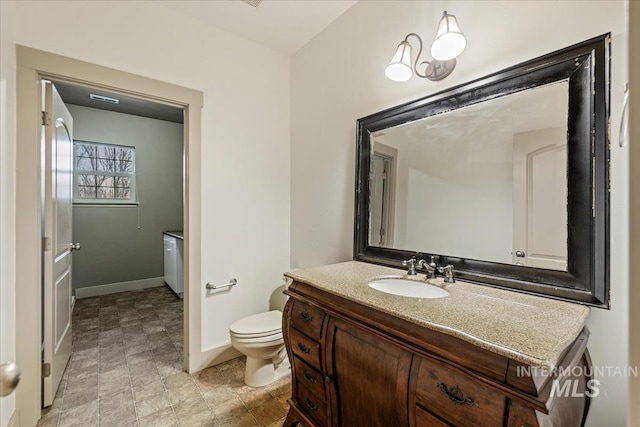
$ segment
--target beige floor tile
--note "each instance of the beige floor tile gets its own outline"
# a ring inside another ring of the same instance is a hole
[[[175,414],[179,419],[181,416],[185,417],[189,415],[209,410],[208,406],[200,395],[197,395],[173,405],[173,409]]]
[[[171,404],[166,393],[163,393],[135,403],[138,419],[154,413],[160,411],[167,409],[171,409]]]
[[[112,395],[113,393],[127,392],[131,393],[131,386],[130,381],[126,380],[114,379],[116,380],[105,382],[101,382],[99,386],[99,394],[100,398]]]
[[[101,361],[99,365],[99,371],[101,374],[126,366],[126,360],[124,355],[120,356],[109,359],[109,361]]]
[[[100,383],[116,381],[129,381],[129,371],[126,365],[123,365],[106,372],[100,372],[99,377]]]
[[[91,401],[92,402],[72,408],[68,410],[63,410],[60,415],[59,425],[60,427],[75,426],[98,426],[99,413],[98,406],[98,400]]]
[[[98,388],[98,375],[93,375],[88,377],[72,380],[68,379],[66,384],[65,393],[73,392],[82,391],[89,389]]]
[[[277,398],[283,395],[291,395],[292,388],[291,387],[291,377],[289,374],[288,376],[277,381],[267,386],[267,388],[272,396]]]
[[[153,359],[151,351],[143,351],[141,352],[127,355],[126,358],[127,365],[134,364],[144,361],[148,361]]]
[[[166,409],[159,411],[144,417],[138,419],[138,427],[172,427],[178,425],[176,421],[175,417],[171,408],[166,408]]]
[[[269,392],[266,388],[250,388],[246,387],[249,389],[242,389],[242,391],[237,393],[238,395],[249,409],[257,408],[267,404],[276,402]]]
[[[201,396],[199,388],[193,383],[187,383],[181,387],[169,389],[167,392],[171,401],[174,406],[184,401],[188,400],[192,398]]]
[[[286,416],[287,412],[277,401],[273,401],[268,403],[257,408],[251,410],[251,412],[256,419],[261,425],[265,426],[274,422]]]
[[[142,385],[133,387],[134,401],[141,401],[153,396],[160,394],[165,392],[165,388],[163,382],[160,380],[155,380],[155,381]]]
[[[282,396],[281,396],[277,399],[286,411],[288,411],[290,406],[288,402],[291,396],[289,395],[284,395]]]
[[[100,418],[99,423],[100,427],[114,427],[135,426],[137,423],[137,419],[135,409],[132,405],[128,405],[110,411],[100,412]]]
[[[247,413],[235,417],[219,420],[217,426],[222,427],[250,427],[259,426],[257,421],[251,413]]]
[[[177,373],[164,378],[165,387],[168,389],[172,389],[179,388],[187,384],[193,383],[192,377],[187,373]]]
[[[78,300],[73,315],[74,351],[51,409],[45,411],[37,427],[96,426],[135,426],[146,427],[179,426],[183,427],[216,426],[244,427],[259,426],[279,427],[288,408],[286,401],[291,392],[290,379],[284,379],[261,389],[250,388],[244,385],[245,358],[241,357],[191,375],[184,372],[182,347],[183,343],[183,302],[179,300],[165,287]]]
[[[88,389],[77,391],[73,391],[71,392],[67,391],[65,392],[62,406],[62,410],[65,411],[78,406],[84,405],[93,401],[98,401],[98,390],[97,386]]]
[[[203,396],[206,402],[213,406],[226,402],[233,399],[237,397],[236,393],[234,392],[232,388],[227,385],[221,385],[221,386],[204,389],[202,391]]]
[[[54,427],[58,425],[60,414],[61,413],[60,409],[54,409],[50,408],[42,410],[42,415],[41,419],[37,422],[37,427]]]
[[[265,427],[281,427],[283,426],[286,419],[286,417],[284,417],[272,423]]]
[[[121,392],[112,394],[104,397],[101,397],[99,403],[99,409],[101,414],[107,412],[111,412],[119,408],[126,407],[133,407],[133,397],[130,389]]]
[[[234,397],[234,398],[222,403],[216,405],[211,407],[214,412],[219,421],[235,418],[241,417],[248,413],[248,409],[239,397]]]
[[[184,372],[184,365],[182,359],[172,362],[157,362],[156,365],[159,374],[161,378],[165,378],[171,375],[178,374],[176,373]]]
[[[180,416],[180,415],[177,416],[179,425],[182,427],[214,427],[218,425],[214,414],[210,410],[206,410],[198,413]]]

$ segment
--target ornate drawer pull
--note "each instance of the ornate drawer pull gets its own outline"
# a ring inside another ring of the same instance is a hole
[[[314,376],[309,372],[308,371],[304,371],[303,374],[307,381],[308,380],[310,382],[316,382],[316,380]]]
[[[318,406],[311,400],[308,398],[306,398],[306,403],[312,410],[316,411],[318,410]]]
[[[308,322],[312,320],[314,318],[308,312],[304,311],[303,311],[301,312],[300,313],[300,317],[306,322]]]
[[[473,407],[479,407],[478,403],[474,401],[473,397],[465,397],[459,387],[456,385],[448,389],[445,383],[438,383],[437,386],[454,404],[459,405],[465,405]]]
[[[302,343],[298,343],[297,345],[300,350],[304,353],[306,354],[310,353],[311,350]]]

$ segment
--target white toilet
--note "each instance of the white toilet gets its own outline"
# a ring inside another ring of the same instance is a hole
[[[284,343],[282,332],[282,312],[278,310],[268,311],[243,318],[233,323],[230,327],[230,336],[232,345],[240,352],[246,355],[245,382],[248,386],[255,387],[265,386],[285,376],[290,374],[290,365]]]

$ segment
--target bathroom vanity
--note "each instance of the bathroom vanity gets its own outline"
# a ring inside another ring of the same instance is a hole
[[[384,293],[369,286],[370,282],[381,277],[403,277],[406,271],[355,261],[286,273],[294,281],[285,292],[289,295],[283,318],[283,333],[292,367],[292,395],[285,427],[302,426],[467,426],[471,427],[496,426],[520,427],[555,426],[582,426],[589,409],[589,355],[587,350],[588,332],[584,327],[589,311],[585,306],[463,282],[443,283],[441,278],[428,281],[449,292],[445,298],[411,298]],[[570,375],[557,377],[551,374],[555,367]]]

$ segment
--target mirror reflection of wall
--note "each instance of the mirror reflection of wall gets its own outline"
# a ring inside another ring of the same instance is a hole
[[[523,91],[373,133],[370,214],[370,245],[559,270],[566,270],[567,244],[567,206],[566,150],[567,128],[568,82],[560,82]],[[392,170],[393,179],[387,179]]]

